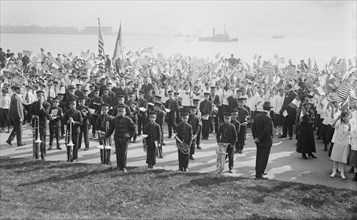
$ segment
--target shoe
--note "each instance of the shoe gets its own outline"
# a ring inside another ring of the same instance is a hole
[[[5,142],[11,146],[13,146],[10,140],[8,140]]]
[[[357,173],[355,173],[355,175],[353,179],[351,180],[353,181],[357,181]]]
[[[85,148],[84,151],[88,151],[89,149],[90,148]]]
[[[229,173],[233,173],[231,169],[229,169],[228,173],[229,171]]]
[[[162,145],[163,146],[167,145],[163,142]]]
[[[264,172],[262,175],[265,176],[263,175],[267,175],[267,172]]]
[[[127,173],[128,172],[126,168],[124,168],[123,167],[122,172]]]
[[[316,156],[311,153],[310,155],[309,153],[309,158],[318,158]]]
[[[336,170],[333,170],[332,175],[331,173],[331,178],[334,178],[336,175]]]
[[[187,172],[187,168],[183,168],[183,172]]]
[[[16,146],[20,147],[21,146],[25,146],[27,144],[25,144],[21,143],[23,144],[19,144]]]
[[[202,149],[198,144],[197,149]]]
[[[289,137],[289,140],[293,140],[293,137]]]
[[[286,136],[282,136],[282,135],[277,138],[286,138]]]
[[[168,138],[171,139],[172,137],[172,135],[169,135]]]
[[[47,150],[52,150],[52,149],[51,145]]]
[[[62,148],[60,147],[58,147],[55,149],[62,150]]]
[[[162,153],[161,155],[160,153],[159,158],[163,158]]]
[[[344,172],[341,172],[340,174],[342,179],[345,180],[346,178]]]
[[[242,154],[242,150],[238,150],[238,153],[241,154]]]
[[[354,168],[352,166],[349,171],[349,173],[354,173]]]
[[[302,158],[306,160],[308,159],[306,155],[307,154],[302,154]]]
[[[72,160],[72,163],[77,163],[77,161],[76,160]]]
[[[194,158],[191,154],[190,159],[190,160],[194,160]]]
[[[256,177],[254,178],[259,179],[269,179],[267,177],[263,177],[263,175],[256,175]]]
[[[91,139],[95,139],[96,137],[97,136],[93,135],[92,134]]]

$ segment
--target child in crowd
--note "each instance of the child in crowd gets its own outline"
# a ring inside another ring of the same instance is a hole
[[[337,119],[332,125],[332,126],[335,130],[334,134],[331,141],[333,144],[332,152],[331,153],[331,157],[330,157],[333,162],[333,171],[331,175],[332,178],[336,176],[336,174],[337,168],[340,172],[341,176],[342,179],[346,179],[344,172],[344,166],[347,162],[348,152],[348,148],[350,139],[351,129],[351,125],[349,122],[349,114],[347,111],[343,111],[339,117]]]

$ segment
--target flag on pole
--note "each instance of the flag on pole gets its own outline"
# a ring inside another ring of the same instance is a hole
[[[141,53],[152,53],[153,47],[148,47],[143,49],[142,49]]]
[[[118,59],[122,60],[121,65],[120,63],[121,68],[124,61],[123,60],[123,42],[121,29],[121,25],[120,23],[119,31],[117,37],[114,51],[112,61],[114,63],[114,67],[117,59]]]
[[[97,17],[98,21],[99,28],[98,43],[98,49],[99,53],[102,53],[104,57],[105,52],[104,54],[104,41],[102,31],[101,32],[100,19],[98,18]]]

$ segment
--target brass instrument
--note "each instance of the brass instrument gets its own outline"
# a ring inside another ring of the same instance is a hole
[[[142,135],[143,139],[143,149],[146,153],[147,151],[147,147],[148,149],[146,139],[148,136],[147,134],[144,134]]]
[[[40,145],[42,142],[40,138],[39,123],[39,116],[35,115],[33,117],[33,131],[32,129],[33,137],[33,157],[36,158],[37,158],[37,155],[40,148]]]
[[[174,138],[179,141],[179,144],[177,146],[179,151],[184,154],[189,154],[190,150],[190,146],[188,145],[177,137],[177,135],[175,135]]]
[[[217,157],[217,170],[216,170],[218,174],[222,172],[224,170],[225,160],[227,153],[227,147],[231,144],[227,143],[218,143],[218,147],[216,151]]]
[[[66,135],[67,139],[66,143],[67,151],[67,161],[69,161],[69,163],[72,159],[72,149],[74,145],[74,143],[72,141],[72,132],[73,126],[72,119],[69,123],[69,133],[67,128],[66,130]]]
[[[84,107],[81,112],[82,112],[83,116],[85,116],[89,113],[88,112]]]

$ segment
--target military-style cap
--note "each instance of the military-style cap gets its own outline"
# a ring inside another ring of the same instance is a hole
[[[161,106],[163,104],[161,102],[157,101],[153,104],[156,106]]]
[[[156,94],[155,98],[159,99],[163,98],[161,96],[157,95]]]
[[[59,99],[56,97],[52,99],[52,102],[59,102]]]
[[[68,89],[70,90],[71,89],[75,89],[74,85],[70,84],[72,85],[68,85]]]
[[[195,106],[190,106],[190,109],[197,109],[197,107]]]
[[[211,86],[210,88],[211,90],[215,90],[217,88],[215,86]]]
[[[223,113],[223,116],[231,116],[231,113],[230,112],[227,112]]]
[[[173,90],[169,90],[169,91],[166,92],[168,93],[173,93]]]
[[[156,112],[152,111],[149,113],[149,116],[154,115],[156,116],[158,114]]]
[[[117,110],[121,109],[121,110],[125,109],[124,110],[126,109],[125,105],[117,105],[116,108]]]
[[[181,114],[181,118],[183,116],[188,116],[190,114],[186,112],[182,112]]]
[[[42,94],[46,93],[42,90],[38,90],[37,92],[36,90],[36,94]]]
[[[179,92],[174,92],[174,95],[179,95]]]
[[[110,105],[106,103],[104,103],[100,106],[103,107],[110,107]]]
[[[206,92],[204,93],[205,97],[207,94],[209,97],[210,93]]]
[[[247,99],[245,97],[241,97],[237,99],[239,100],[237,101],[243,101]]]
[[[119,99],[120,98],[124,98],[124,95],[118,95],[117,98]]]
[[[85,98],[86,97],[82,96],[78,98],[79,102],[81,100],[85,100]]]
[[[193,99],[193,103],[197,103],[201,100],[198,99]]]

